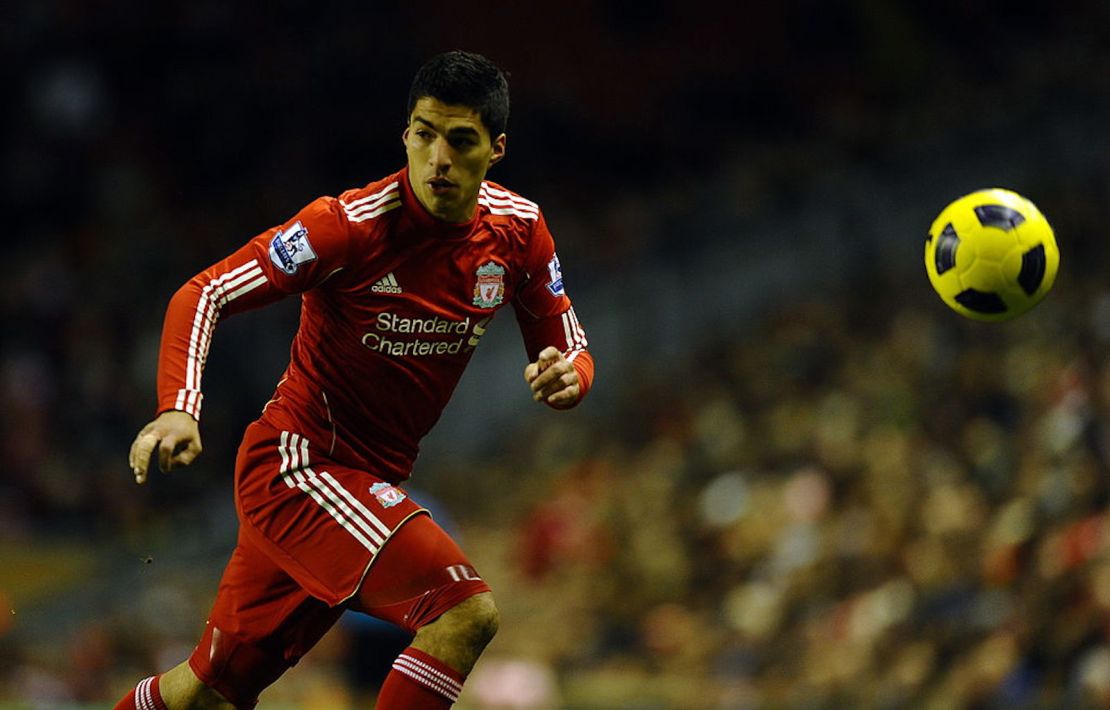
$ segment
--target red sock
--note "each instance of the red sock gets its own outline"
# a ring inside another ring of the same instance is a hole
[[[159,687],[160,676],[153,676],[142,681],[115,706],[113,710],[168,710],[160,694]]]
[[[375,710],[447,710],[458,698],[465,677],[437,659],[410,646],[402,652],[395,661],[381,688]]]

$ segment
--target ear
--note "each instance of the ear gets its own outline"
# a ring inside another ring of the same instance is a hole
[[[505,156],[507,139],[506,134],[502,133],[492,142],[492,153],[489,164],[492,165],[502,160]]]
[[[402,134],[402,142],[406,144],[410,130],[411,125],[406,125],[406,126]]]

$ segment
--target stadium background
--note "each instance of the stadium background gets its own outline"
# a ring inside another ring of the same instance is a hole
[[[1110,530],[1107,517],[1110,308],[1104,226],[1110,197],[1110,7],[1099,1],[894,3],[860,0],[718,5],[661,0],[560,3],[558,12],[512,3],[226,3],[54,2],[16,3],[2,12],[0,55],[7,100],[2,149],[6,276],[0,287],[0,706],[16,708],[105,707],[151,671],[177,663],[192,647],[235,533],[229,471],[240,429],[255,416],[283,366],[297,313],[293,301],[221,325],[206,376],[205,455],[194,467],[134,487],[125,462],[130,439],[151,414],[157,343],[165,302],[183,280],[314,197],[364,183],[399,167],[406,85],[424,57],[454,47],[483,51],[512,72],[509,159],[490,176],[542,204],[556,235],[567,281],[599,363],[596,392],[573,416],[536,408],[519,380],[524,357],[511,316],[499,317],[418,464],[413,483],[457,534],[500,597],[504,628],[473,677],[459,708],[625,709],[910,707],[1100,707],[1110,704]],[[963,322],[930,292],[920,261],[928,223],[952,197],[995,184],[1030,195],[1055,224],[1063,258],[1055,292],[1029,316],[999,327]],[[264,698],[264,708],[366,708],[395,637],[382,627],[348,619]]]

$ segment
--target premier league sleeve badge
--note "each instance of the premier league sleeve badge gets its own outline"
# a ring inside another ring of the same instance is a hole
[[[295,274],[301,264],[315,260],[317,256],[308,239],[308,230],[298,221],[285,230],[278,230],[271,241],[269,248],[269,255],[271,260],[277,268],[289,275]]]

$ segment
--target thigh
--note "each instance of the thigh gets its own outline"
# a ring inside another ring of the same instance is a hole
[[[330,606],[312,596],[241,533],[239,542],[224,572],[213,607],[200,642],[189,660],[189,666],[201,681],[239,707],[253,707],[260,692],[271,684],[313,647],[338,619],[343,609]]]
[[[306,436],[256,423],[249,427],[236,466],[236,501],[243,534],[311,595],[334,607],[354,596],[367,572],[396,530],[411,518],[426,512],[399,488],[363,470],[333,461]]]
[[[464,600],[490,590],[455,541],[427,515],[418,515],[405,522],[392,536],[369,568],[356,594],[348,604],[352,609],[389,621],[413,633]]]

